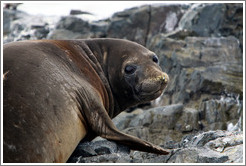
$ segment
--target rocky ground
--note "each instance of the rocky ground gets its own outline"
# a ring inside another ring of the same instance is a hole
[[[240,132],[231,132],[219,130],[215,131],[202,132],[195,135],[189,135],[184,137],[181,141],[176,143],[172,142],[166,143],[165,145],[161,145],[162,147],[167,148],[173,149],[169,155],[159,155],[136,151],[131,152],[129,148],[106,140],[99,140],[91,142],[85,142],[79,145],[68,162],[77,163],[143,163],[239,163],[243,162],[243,134]]]
[[[150,5],[137,7],[116,13],[109,19],[94,21],[87,21],[73,15],[62,17],[46,17],[29,15],[17,10],[3,9],[3,23],[4,43],[21,40],[40,39],[71,39],[103,37],[123,38],[138,42],[158,54],[161,68],[169,75],[171,80],[165,92],[161,97],[144,107],[132,108],[116,117],[113,121],[120,130],[172,150],[171,155],[163,156],[129,150],[127,147],[97,138],[93,142],[80,143],[68,162],[110,162],[133,163],[140,162],[167,163],[179,162],[200,163],[208,162],[219,163],[238,163],[243,162],[243,63],[243,4],[224,4],[159,5]]]

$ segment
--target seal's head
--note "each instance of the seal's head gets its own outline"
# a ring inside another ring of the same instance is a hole
[[[127,58],[123,64],[121,70],[122,77],[126,86],[128,87],[126,91],[123,93],[132,93],[134,97],[134,99],[138,102],[144,102],[152,100],[156,98],[161,95],[168,82],[169,79],[166,73],[162,72],[162,71],[158,64],[158,58],[154,53],[149,51],[145,52],[140,52],[136,51],[136,52],[132,54],[128,54]]]
[[[113,48],[115,49],[108,50],[108,61],[111,61],[108,64],[108,71],[109,81],[114,95],[121,109],[125,109],[130,106],[150,101],[160,96],[161,95],[169,80],[168,75],[162,71],[159,65],[159,61],[157,55],[144,47],[136,43],[128,41],[121,40],[120,44],[115,41],[114,44],[118,46]]]

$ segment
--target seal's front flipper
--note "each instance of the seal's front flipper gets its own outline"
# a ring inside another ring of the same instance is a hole
[[[165,155],[169,154],[170,153],[166,150],[149,142],[145,141],[133,136],[121,132],[117,129],[115,128],[112,128],[108,129],[106,134],[101,137],[103,137],[109,140],[111,140],[115,141],[124,145],[127,145],[130,149],[135,150],[136,150],[153,153]],[[110,125],[109,127],[111,127]]]
[[[87,125],[86,125],[89,131],[97,134],[97,135],[107,139],[110,140],[126,145],[131,149],[165,155],[169,154],[169,152],[160,147],[150,143],[150,142],[145,141],[133,136],[125,134],[118,130],[110,118],[101,101],[100,100],[98,101],[100,98],[96,92],[97,91],[91,90],[93,91],[88,91],[88,86],[87,89],[82,89],[76,92],[77,94],[77,100],[80,106],[81,112],[82,113]]]

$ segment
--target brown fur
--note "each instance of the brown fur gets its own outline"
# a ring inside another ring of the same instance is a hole
[[[150,152],[160,154],[168,154],[167,151],[146,141],[140,139],[120,132],[114,125],[111,119],[127,108],[134,105],[155,99],[160,96],[168,81],[168,77],[152,59],[155,54],[142,46],[129,41],[117,39],[93,39],[89,40],[46,40],[15,42],[3,45],[3,71],[4,75],[3,100],[3,162],[66,162],[79,142],[86,137],[91,139],[98,135],[105,138],[127,145],[132,149]],[[136,71],[132,74],[126,74],[124,69],[127,64],[133,64],[137,66]]]

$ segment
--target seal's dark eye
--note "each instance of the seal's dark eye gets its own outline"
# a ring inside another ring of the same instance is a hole
[[[136,66],[131,65],[127,65],[125,68],[125,73],[128,74],[133,74],[136,70]]]
[[[152,58],[153,62],[158,63],[158,61],[159,61],[157,56],[155,54]]]

